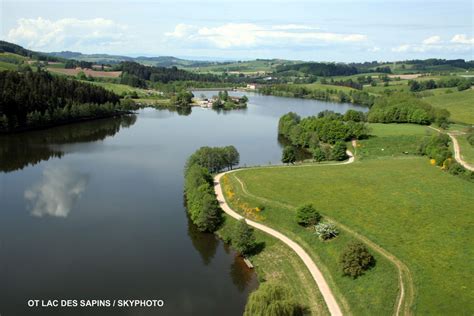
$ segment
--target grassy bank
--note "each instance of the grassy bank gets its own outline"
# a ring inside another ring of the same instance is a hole
[[[260,282],[267,282],[277,283],[289,287],[293,293],[295,298],[300,304],[306,308],[306,312],[310,315],[330,315],[325,305],[322,297],[311,275],[303,263],[291,249],[276,239],[256,229],[255,233],[258,244],[264,244],[263,250],[249,258],[254,266]],[[223,225],[216,234],[224,240],[228,239],[237,221],[228,215],[225,215],[225,221]]]
[[[244,183],[251,194],[273,201],[262,214],[267,225],[277,227],[308,248],[326,267],[335,285],[346,298],[354,314],[364,315],[369,314],[389,315],[395,299],[396,284],[394,267],[377,257],[377,267],[356,281],[341,277],[334,260],[344,236],[324,245],[311,234],[294,225],[294,215],[292,210],[276,206],[282,204],[295,206],[305,203],[313,203],[321,212],[350,227],[383,247],[407,264],[413,275],[416,289],[416,298],[413,308],[417,314],[470,314],[474,312],[472,301],[473,296],[474,272],[471,263],[474,258],[471,246],[474,241],[469,229],[472,225],[472,215],[467,206],[474,204],[473,188],[471,183],[439,171],[436,167],[430,166],[426,158],[411,157],[404,159],[373,159],[344,166],[292,168],[267,168],[240,171],[236,174]],[[236,189],[238,197],[250,203],[256,201]],[[238,188],[238,184],[233,178],[233,187]]]

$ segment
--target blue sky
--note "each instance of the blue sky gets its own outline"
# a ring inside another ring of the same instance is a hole
[[[365,0],[355,1],[320,0],[304,1],[263,1],[259,0],[221,1],[208,0],[194,1],[154,1],[150,0],[132,1],[119,0],[75,1],[0,0],[0,39],[14,42],[34,50],[47,51],[71,50],[86,53],[102,53],[132,55],[194,57],[209,59],[234,59],[279,58],[324,61],[381,61],[436,57],[441,58],[462,58],[472,60],[474,43],[473,0],[434,1],[406,0],[384,1]]]

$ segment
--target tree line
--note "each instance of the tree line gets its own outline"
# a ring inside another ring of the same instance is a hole
[[[27,127],[33,123],[42,125],[58,121],[68,120],[88,116],[98,116],[115,112],[120,106],[119,96],[101,87],[58,76],[54,76],[47,72],[40,69],[34,72],[30,69],[23,73],[12,71],[0,71],[0,128],[4,130],[12,130]]]
[[[409,80],[408,84],[410,91],[415,92],[439,88],[449,88],[456,87],[458,91],[466,90],[470,88],[474,81],[474,79],[470,78],[452,77],[448,78],[443,78],[436,81],[432,79],[428,80],[419,81],[415,80]]]
[[[395,93],[390,95],[384,95],[376,99],[368,114],[367,118],[369,122],[378,123],[410,123],[428,125],[432,123],[436,123],[440,126],[447,126],[450,113],[444,109],[438,109],[419,99],[412,95],[404,93]]]
[[[336,76],[353,75],[358,73],[357,68],[353,66],[341,63],[332,63],[310,62],[303,63],[277,66],[275,73],[276,74],[283,72],[292,71],[296,71],[301,72],[305,74],[319,76]]]
[[[233,145],[224,147],[202,147],[199,149],[188,158],[185,168],[185,198],[188,212],[191,220],[197,227],[200,231],[215,232],[222,222],[222,211],[215,197],[213,179],[211,173],[219,172],[225,168],[230,169],[239,163],[239,154]]]
[[[341,90],[333,89],[314,89],[299,85],[285,84],[274,84],[261,87],[258,92],[266,95],[270,95],[290,97],[312,99],[344,103],[344,102],[356,104],[370,107],[374,104],[375,97],[364,91],[353,90],[348,93]]]

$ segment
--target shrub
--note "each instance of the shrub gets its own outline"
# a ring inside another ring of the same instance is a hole
[[[323,240],[327,240],[336,237],[339,233],[339,232],[336,227],[333,223],[318,223],[315,227],[315,232],[318,237]]]
[[[336,142],[336,143],[331,150],[331,158],[334,160],[341,161],[347,159],[347,152],[346,154],[347,148],[345,142],[339,141],[340,142]]]
[[[314,225],[318,224],[322,217],[316,210],[313,206],[312,204],[307,204],[297,208],[296,213],[296,219],[298,224],[302,226],[307,226]]]
[[[282,158],[282,162],[287,164],[291,163],[293,164],[296,160],[296,156],[295,149],[291,146],[287,146],[283,149]]]
[[[251,293],[245,307],[244,316],[251,316],[255,315],[264,316],[272,316],[276,315],[281,316],[296,316],[303,315],[303,309],[293,298],[294,296],[288,288],[274,283],[262,283],[257,290]]]
[[[313,150],[313,157],[314,161],[319,162],[326,160],[326,155],[324,151],[323,151],[321,147],[318,147]]]
[[[256,240],[254,234],[254,230],[246,223],[245,219],[241,219],[238,224],[234,228],[232,236],[232,245],[237,251],[243,255],[248,255],[252,253],[256,246]]]
[[[341,265],[343,274],[351,277],[355,279],[363,274],[367,270],[375,265],[375,261],[374,257],[370,254],[367,248],[362,243],[358,242],[352,242],[347,245],[342,254],[340,260]]]

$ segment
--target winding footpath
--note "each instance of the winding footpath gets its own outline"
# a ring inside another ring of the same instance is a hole
[[[413,279],[410,271],[407,266],[396,257],[375,243],[346,226],[330,219],[342,229],[346,231],[365,243],[395,265],[398,271],[399,283],[399,293],[395,307],[394,315],[410,315],[414,297],[414,288]],[[321,293],[331,315],[342,315],[342,311],[326,281],[320,270],[305,250],[295,242],[281,233],[271,228],[264,225],[245,218],[246,222],[251,226],[256,228],[280,240],[292,249],[301,258],[313,277]],[[217,199],[223,211],[235,219],[239,220],[245,217],[232,210],[225,200],[220,183],[220,179],[226,174],[233,173],[239,169],[220,173],[214,177],[214,187]],[[349,158],[346,162],[339,163],[322,164],[317,166],[346,165],[354,162],[355,158],[351,151],[347,151]],[[234,174],[233,175],[240,184],[244,193],[255,198],[268,201],[267,199],[252,194],[248,192],[243,182]],[[293,167],[313,167],[316,165],[312,164],[310,165],[301,165]],[[293,206],[274,201],[273,202],[290,208]],[[353,141],[352,144],[355,150],[357,142]],[[268,168],[280,168],[283,166],[273,166]]]
[[[342,311],[322,273],[310,256],[301,246],[283,234],[269,227],[245,218],[248,225],[258,229],[280,240],[292,249],[301,259],[308,269],[316,283],[322,295],[328,309],[331,315],[336,316],[342,315]],[[214,177],[214,188],[218,202],[223,211],[232,217],[238,220],[243,219],[244,217],[233,210],[227,203],[224,197],[221,185],[220,184],[220,179],[226,174],[237,171],[236,169],[231,171],[225,172],[219,174]],[[355,158],[351,152],[347,151],[349,158],[348,160],[340,164],[348,164],[353,162]]]
[[[474,171],[474,167],[472,166],[462,159],[460,146],[454,134],[454,133],[447,132],[446,134],[450,137],[453,143],[454,152],[454,156],[455,160],[465,168],[471,171]],[[429,126],[431,129],[435,130],[440,133],[445,133],[439,129]]]

